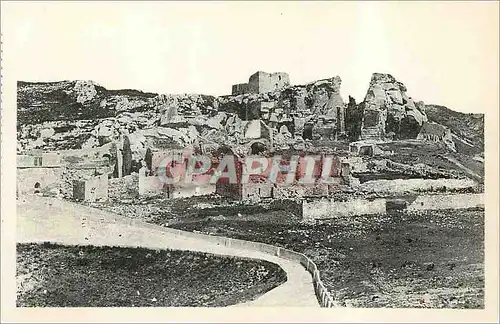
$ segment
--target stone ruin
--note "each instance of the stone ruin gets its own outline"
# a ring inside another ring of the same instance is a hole
[[[103,201],[108,201],[108,175],[106,174],[101,175],[82,180],[74,180],[73,185],[73,199],[80,201],[92,202]]]
[[[282,90],[290,85],[290,81],[288,73],[280,72],[270,73],[259,71],[250,76],[248,83],[236,84],[232,86],[232,95],[236,95],[248,93],[265,93],[278,90]]]
[[[378,141],[390,139],[414,139],[443,142],[453,144],[450,131],[442,125],[438,127],[428,122],[423,102],[415,102],[408,96],[406,86],[388,74],[373,73],[365,99],[358,105],[352,97],[345,103],[340,93],[342,79],[338,76],[301,85],[291,85],[288,73],[268,73],[259,71],[250,76],[248,83],[233,86],[232,95],[215,97],[196,94],[186,94],[170,95],[145,93],[129,90],[111,92],[90,82],[83,81],[58,83],[55,91],[62,87],[84,109],[108,110],[115,115],[99,116],[89,120],[48,120],[41,123],[22,124],[18,133],[18,149],[41,148],[61,149],[67,143],[86,151],[114,144],[111,160],[115,162],[112,176],[120,178],[139,171],[148,149],[163,149],[174,144],[185,147],[201,148],[205,145],[218,146],[227,144],[232,147],[243,146],[243,150],[258,153],[291,149],[300,150],[310,149],[318,141],[345,141],[354,142],[360,140]],[[33,92],[33,85],[25,84],[19,89],[21,98],[35,98],[33,106],[45,106],[58,100]],[[23,111],[35,111],[28,100],[23,100]],[[53,89],[56,85],[50,84],[36,87]],[[33,183],[26,190],[33,190]],[[38,172],[27,170],[19,172]]]

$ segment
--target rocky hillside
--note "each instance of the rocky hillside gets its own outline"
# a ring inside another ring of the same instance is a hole
[[[429,127],[425,129],[450,130],[458,151],[470,155],[476,155],[483,151],[484,137],[483,133],[484,119],[483,115],[458,113],[441,106],[427,105],[410,97],[404,84],[389,74],[374,73],[363,101],[358,105],[351,96],[346,104],[340,94],[341,80],[338,76],[301,85],[295,85],[268,93],[231,95],[217,97],[198,94],[158,94],[132,90],[109,90],[91,81],[69,81],[38,83],[18,81],[18,152],[39,147],[45,150],[60,150],[98,147],[107,143],[117,141],[125,136],[129,139],[135,158],[143,156],[147,147],[196,146],[201,143],[220,145],[249,143],[253,139],[266,137],[269,128],[273,129],[273,144],[275,150],[311,146],[318,141],[344,143],[361,139],[393,140],[416,139],[424,123],[439,123],[441,128]],[[262,124],[253,122],[261,119]]]
[[[38,83],[19,81],[18,86],[17,108],[18,112],[18,124],[36,124],[48,121],[75,120],[91,120],[115,116],[121,111],[143,111],[155,107],[155,94],[134,90],[108,90],[91,81],[69,81]]]
[[[484,114],[471,113],[467,114],[454,111],[446,107],[438,105],[425,105],[425,111],[429,119],[429,120],[445,126],[451,130],[452,134],[457,150],[470,155],[478,154],[484,151]]]

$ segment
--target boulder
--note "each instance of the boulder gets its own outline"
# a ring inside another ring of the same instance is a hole
[[[40,130],[40,137],[43,138],[43,139],[52,137],[55,133],[55,130],[53,128],[49,127],[50,128],[44,128]]]
[[[97,136],[104,137],[109,137],[113,136],[114,133],[113,128],[111,125],[102,124],[98,126],[97,132]]]

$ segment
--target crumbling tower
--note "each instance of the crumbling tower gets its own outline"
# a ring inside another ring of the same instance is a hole
[[[264,93],[272,91],[284,89],[290,85],[290,81],[288,73],[282,72],[269,73],[261,71],[259,71],[249,76],[249,83],[240,84],[236,84],[232,86],[232,94],[235,95],[247,93]]]

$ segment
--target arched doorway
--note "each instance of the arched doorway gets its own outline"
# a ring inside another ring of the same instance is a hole
[[[34,185],[34,191],[35,195],[36,193],[40,193],[41,185],[39,182],[36,182]]]
[[[257,142],[252,143],[250,147],[250,154],[255,155],[265,152],[267,149],[265,143],[255,141]]]

